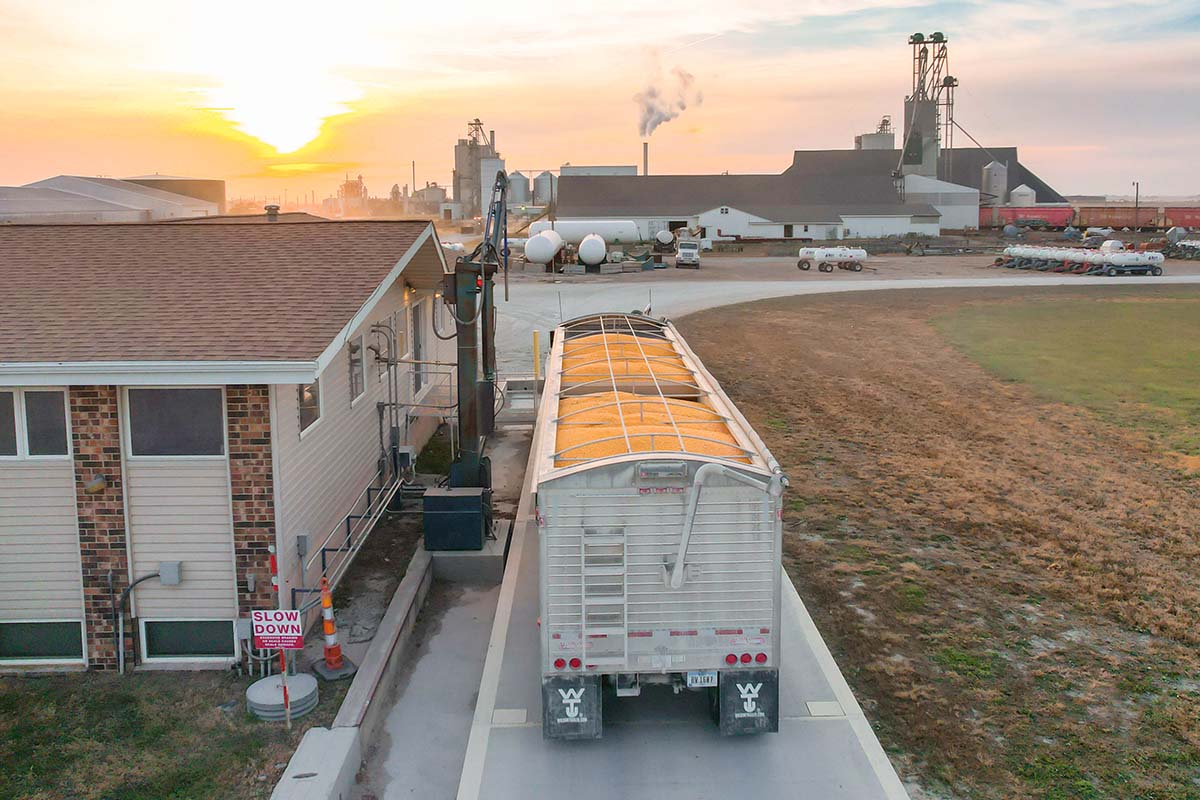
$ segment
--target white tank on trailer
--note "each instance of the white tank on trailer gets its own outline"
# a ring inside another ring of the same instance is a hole
[[[532,223],[529,230],[531,234],[553,230],[561,236],[565,243],[579,245],[587,235],[595,233],[600,236],[609,244],[622,245],[641,243],[642,239],[638,225],[633,220],[617,220],[601,219],[597,220],[579,219],[569,219],[552,221],[543,220]]]
[[[673,232],[664,229],[659,231],[655,234],[655,238],[658,243],[662,245],[670,245],[674,243],[675,238]]]
[[[607,253],[607,246],[604,239],[596,234],[589,234],[583,238],[578,247],[577,253],[579,261],[586,265],[593,266],[600,264],[605,260]]]
[[[553,231],[544,231],[529,238],[525,244],[525,257],[528,262],[540,264],[548,264],[553,261],[564,245],[563,238]]]

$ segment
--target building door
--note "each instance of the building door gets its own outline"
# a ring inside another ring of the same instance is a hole
[[[181,562],[181,583],[171,586],[154,579],[140,585],[132,598],[141,627],[142,653],[147,659],[183,661],[208,660],[223,661],[235,658],[234,620],[238,615],[234,562],[231,498],[223,387],[131,388],[125,390],[123,444],[126,456],[125,495],[129,526],[131,571],[137,576],[155,573],[163,562]]]
[[[784,238],[793,238],[793,225],[789,224],[784,225],[784,230],[783,234]]]
[[[412,343],[412,358],[414,362],[412,373],[413,377],[414,397],[425,385],[424,365],[420,363],[426,360],[426,342],[424,318],[426,314],[424,299],[411,305]]]

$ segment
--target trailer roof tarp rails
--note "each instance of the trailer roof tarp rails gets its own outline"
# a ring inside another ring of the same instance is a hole
[[[787,479],[765,445],[669,322],[640,314],[605,313],[569,320],[555,331],[538,418],[536,476],[540,547],[540,590],[544,734],[551,738],[596,738],[602,731],[601,685],[608,680],[620,695],[637,695],[643,683],[664,682],[683,690],[709,691],[722,732],[730,735],[777,730],[781,570],[781,497]]]

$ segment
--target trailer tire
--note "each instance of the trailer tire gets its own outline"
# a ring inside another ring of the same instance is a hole
[[[860,272],[864,269],[862,263],[858,262],[853,262],[851,267],[854,272]]]
[[[1154,266],[1151,270],[1151,274],[1154,276],[1161,276],[1163,272],[1162,268],[1159,266]]]
[[[811,262],[807,260],[800,260],[797,264],[798,268],[803,271],[808,271],[811,267]]]
[[[1117,276],[1118,272],[1115,267],[1109,266],[1106,272],[1107,276],[1112,277]]]

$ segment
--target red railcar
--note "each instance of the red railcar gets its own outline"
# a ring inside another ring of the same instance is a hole
[[[1168,228],[1177,226],[1191,228],[1200,227],[1200,207],[1167,207],[1162,210],[1162,221],[1159,227]]]
[[[1143,206],[1136,209],[1132,206],[1102,205],[1104,206],[1080,206],[1076,208],[1075,226],[1080,228],[1095,227],[1111,227],[1115,229],[1130,228],[1156,228],[1161,226],[1160,208],[1151,206]]]
[[[1024,207],[1005,206],[991,207],[980,207],[979,212],[980,228],[1002,227],[1011,223],[1027,227],[1056,228],[1064,228],[1072,223],[1075,210],[1069,205],[1040,205]]]

